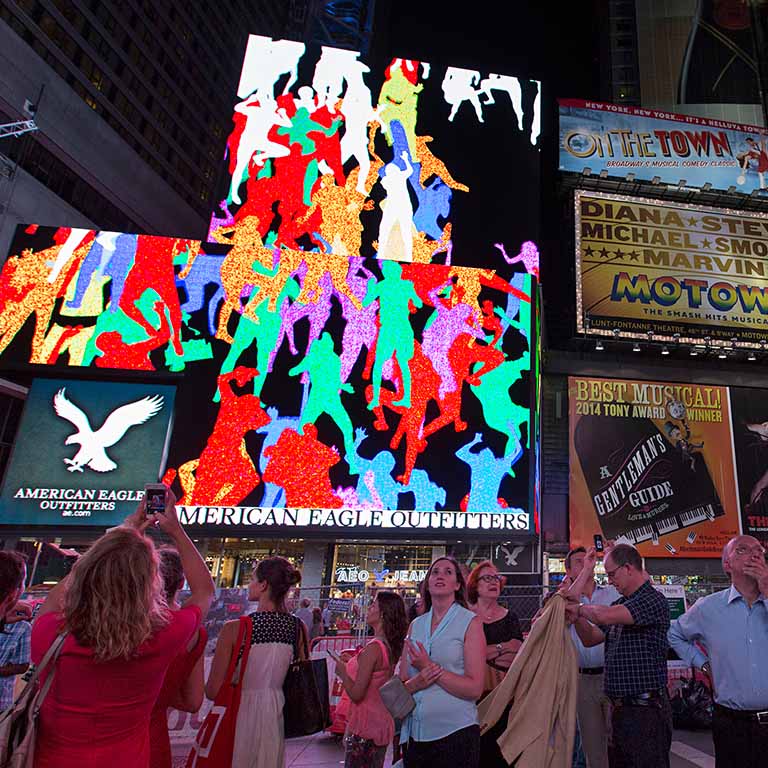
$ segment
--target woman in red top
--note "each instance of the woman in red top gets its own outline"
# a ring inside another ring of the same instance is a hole
[[[41,710],[34,768],[149,768],[149,718],[171,661],[186,647],[214,596],[213,583],[204,562],[178,521],[173,493],[167,493],[165,514],[147,517],[143,501],[123,525],[107,532],[78,560],[69,576],[51,591],[32,630],[32,661],[38,664],[61,630],[69,633],[57,663],[53,684]],[[142,533],[151,524],[157,525],[172,539],[181,556],[192,594],[181,611],[169,611],[164,594],[155,547]]]
[[[172,753],[168,727],[168,709],[172,708],[186,712],[195,713],[201,708],[204,695],[204,653],[208,636],[205,628],[201,626],[193,635],[187,646],[172,662],[166,673],[163,686],[150,717],[150,768],[172,768]],[[185,577],[180,555],[176,550],[170,547],[161,547],[158,551],[160,558],[160,568],[167,604],[173,610],[179,610],[178,593],[183,586]]]

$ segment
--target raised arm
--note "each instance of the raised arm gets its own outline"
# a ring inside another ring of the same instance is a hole
[[[165,512],[161,515],[153,516],[159,528],[171,538],[181,558],[183,571],[191,592],[183,607],[193,605],[198,606],[204,619],[215,596],[215,588],[213,580],[204,560],[180,523],[176,510],[176,498],[171,490],[167,488]],[[145,505],[145,500],[141,499],[140,508]]]

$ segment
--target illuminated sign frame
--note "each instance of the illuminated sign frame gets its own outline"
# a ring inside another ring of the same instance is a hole
[[[639,278],[633,276],[648,268],[646,262],[622,263],[625,273],[614,267],[616,256],[611,257],[614,249],[603,247],[609,258],[594,257],[590,262],[584,256],[584,241],[594,239],[585,237],[581,203],[588,198],[630,207],[660,208],[671,212],[679,211],[690,216],[691,221],[709,217],[747,222],[756,221],[768,229],[768,214],[718,208],[653,199],[577,190],[574,195],[575,252],[577,323],[577,333],[633,340],[648,340],[649,334],[653,341],[697,345],[706,344],[716,348],[763,348],[768,338],[768,314],[760,315],[756,301],[752,311],[755,316],[765,316],[764,331],[754,330],[755,326],[724,325],[716,320],[709,322],[692,322],[678,316],[682,312],[692,312],[699,308],[683,305],[668,311],[679,314],[639,316],[640,308],[644,305],[641,298],[631,305],[637,308],[637,315],[607,312],[603,315],[589,311],[585,294],[585,273],[601,266],[609,267],[614,281],[622,274],[627,274],[626,285],[633,286]],[[723,275],[723,279],[712,283],[712,287],[722,286],[722,291],[733,295],[738,303],[739,286],[731,286],[727,274],[686,267],[669,266],[670,270],[688,274],[693,279]],[[696,236],[683,226],[672,234],[690,239]],[[632,242],[605,240],[610,245],[631,248],[636,244]],[[675,289],[676,278],[662,275],[658,280],[667,281]],[[740,286],[749,291],[766,291],[758,286]],[[758,257],[768,267],[768,245],[766,257]],[[726,254],[722,257],[734,262],[740,261]],[[754,283],[760,282],[756,277],[746,277]],[[742,313],[742,317],[748,318],[750,314]],[[659,304],[659,312],[665,309]],[[622,257],[632,255],[625,252]],[[713,308],[709,312],[721,311]],[[645,226],[641,223],[635,229]],[[712,235],[713,241],[718,233]]]

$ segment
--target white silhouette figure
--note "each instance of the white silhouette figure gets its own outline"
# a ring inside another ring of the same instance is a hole
[[[54,410],[58,416],[71,422],[79,430],[66,438],[65,445],[80,444],[80,448],[73,459],[64,458],[70,472],[82,472],[84,466],[88,466],[93,470],[99,472],[108,472],[117,468],[117,464],[108,457],[105,450],[119,442],[130,427],[143,424],[161,410],[163,403],[163,397],[158,395],[142,399],[119,407],[112,411],[98,430],[94,432],[86,415],[80,408],[67,399],[64,387],[55,394],[53,402]]]
[[[361,64],[357,60],[359,52],[335,48],[322,45],[320,58],[316,64],[312,86],[318,97],[318,108],[325,106],[331,113],[335,113],[335,105],[341,96],[345,77],[349,67]]]
[[[484,103],[485,105],[494,104],[495,100],[492,91],[494,90],[507,92],[510,98],[517,121],[518,130],[522,130],[522,119],[523,115],[522,96],[522,91],[519,79],[514,77],[495,74],[489,74],[489,76],[481,81],[479,90],[487,96],[487,100]]]
[[[243,99],[253,94],[260,100],[275,98],[274,87],[279,78],[285,74],[291,75],[281,93],[286,94],[298,79],[298,68],[299,62],[305,51],[305,43],[288,40],[274,40],[266,36],[250,35],[248,41],[237,94],[238,98]]]
[[[537,91],[533,106],[533,118],[531,128],[531,133],[530,138],[531,142],[534,147],[540,134],[541,126],[541,84],[537,81],[533,81],[537,87]]]
[[[277,108],[274,100],[262,104],[248,99],[239,103],[234,107],[235,111],[245,115],[247,119],[238,144],[236,167],[231,179],[230,198],[232,202],[239,205],[241,201],[238,190],[251,159],[255,155],[255,163],[260,166],[269,158],[285,157],[291,153],[288,147],[270,140],[267,136],[274,125],[290,127],[292,123],[284,108]]]
[[[401,156],[406,166],[405,171],[393,162],[387,163],[381,183],[388,194],[381,204],[383,211],[380,226],[378,242],[378,258],[411,262],[413,241],[413,209],[408,190],[407,182],[413,171],[407,152],[403,151]],[[403,248],[401,255],[396,248],[390,244],[396,226],[398,227]]]
[[[340,141],[342,163],[346,162],[350,157],[354,157],[360,167],[356,190],[362,194],[367,194],[365,183],[370,169],[370,156],[368,150],[368,126],[370,122],[378,122],[378,111],[373,109],[371,93],[362,76],[371,70],[361,62],[355,61],[350,66],[345,75],[347,87],[340,109],[344,118],[345,132]]]
[[[70,233],[65,242],[59,250],[55,260],[51,266],[51,271],[47,279],[48,283],[53,284],[58,277],[61,271],[73,255],[75,250],[79,246],[90,231],[89,229],[72,228]]]
[[[442,86],[445,101],[452,106],[448,120],[453,121],[461,104],[465,101],[469,101],[473,106],[479,122],[484,122],[481,104],[478,95],[480,91],[475,88],[480,80],[480,72],[452,67],[447,67]]]

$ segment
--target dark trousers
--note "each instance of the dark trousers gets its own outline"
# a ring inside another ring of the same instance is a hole
[[[611,730],[608,752],[610,768],[669,768],[670,764],[669,756],[672,738],[672,723],[671,706],[666,696],[648,706],[621,705],[612,707]]]
[[[716,758],[716,768],[764,768],[768,763],[768,724],[761,725],[756,721],[751,721],[736,719],[723,712],[721,708],[716,706],[714,711],[713,726],[713,736]]]
[[[404,760],[405,768],[480,768],[480,730],[478,724],[460,730],[438,740],[420,742],[409,740],[408,747]]]

